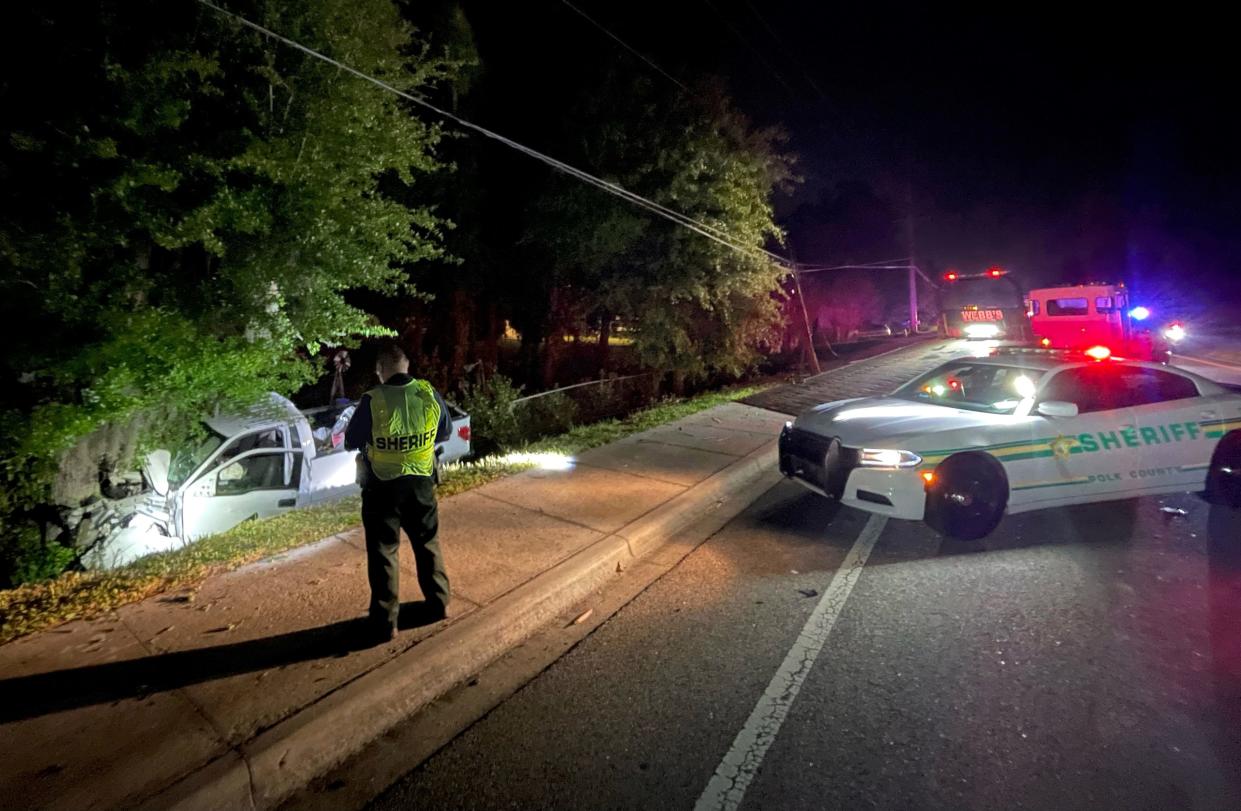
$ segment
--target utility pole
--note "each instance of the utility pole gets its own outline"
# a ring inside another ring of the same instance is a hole
[[[806,338],[806,344],[813,373],[818,375],[822,371],[814,345],[814,335],[808,317],[808,313],[800,280],[800,273],[793,250],[790,244],[790,254],[793,278],[803,317],[803,322]]]
[[[908,273],[909,310],[910,334],[916,334],[918,327],[918,313],[917,268],[915,246],[915,237],[912,180],[907,182],[907,206],[906,229],[907,244],[910,266]]]

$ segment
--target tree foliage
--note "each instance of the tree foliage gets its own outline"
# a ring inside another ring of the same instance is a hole
[[[594,96],[583,119],[591,123],[579,140],[581,162],[595,174],[724,233],[743,250],[736,250],[572,179],[557,177],[538,202],[525,240],[544,249],[551,272],[545,284],[559,289],[571,305],[560,308],[565,319],[580,322],[600,313],[618,317],[631,329],[639,359],[652,368],[694,378],[713,372],[739,373],[755,363],[758,346],[774,338],[781,312],[774,297],[785,271],[760,252],[766,245],[782,243],[783,233],[774,220],[771,195],[795,182],[792,156],[782,150],[783,136],[779,129],[755,129],[718,85],[704,84],[692,96],[662,97],[645,81],[617,85],[613,93]]]
[[[828,284],[816,292],[810,300],[811,315],[816,333],[820,333],[833,342],[848,340],[853,331],[860,329],[868,322],[879,322],[883,320],[884,302],[871,278],[860,273],[844,273],[830,280]]]
[[[322,343],[338,344],[382,330],[371,316],[351,305],[345,294],[353,289],[412,294],[407,267],[441,255],[445,222],[430,208],[411,204],[407,190],[444,167],[435,158],[440,128],[413,115],[397,97],[191,3],[116,0],[88,5],[60,2],[13,9],[5,23],[24,47],[8,56],[37,55],[41,69],[8,70],[0,94],[5,136],[0,151],[0,316],[11,326],[2,367],[8,384],[0,396],[0,509],[10,536],[18,512],[46,498],[60,453],[102,425],[143,413],[161,416],[146,423],[157,435],[187,423],[185,416],[269,390],[292,391],[313,373],[309,359]],[[405,90],[422,92],[451,76],[456,65],[432,54],[423,38],[403,21],[391,0],[311,0],[294,4],[246,0],[229,8]]]

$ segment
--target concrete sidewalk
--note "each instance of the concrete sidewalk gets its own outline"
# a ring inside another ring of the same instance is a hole
[[[5,742],[0,791],[7,803],[26,808],[273,808],[291,793],[498,657],[614,576],[620,564],[651,551],[685,525],[732,497],[775,466],[775,439],[784,416],[743,404],[728,404],[582,454],[561,470],[533,470],[441,501],[441,537],[455,594],[448,621],[427,627],[404,625],[396,641],[374,649],[358,647],[368,595],[361,529],[343,533],[297,552],[208,579],[192,592],[158,596],[100,619],[69,624],[0,646],[0,734]],[[407,544],[402,552],[404,602],[420,599]]]

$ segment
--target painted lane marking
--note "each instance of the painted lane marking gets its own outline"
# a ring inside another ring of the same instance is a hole
[[[872,514],[840,566],[776,673],[695,805],[695,811],[712,811],[738,808],[748,787],[753,780],[814,663],[825,644],[865,564],[888,520],[884,515]]]

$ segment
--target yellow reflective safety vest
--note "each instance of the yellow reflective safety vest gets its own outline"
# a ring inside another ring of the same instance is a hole
[[[403,476],[431,476],[434,468],[435,437],[441,414],[441,408],[435,396],[433,387],[427,381],[415,379],[403,385],[381,385],[369,391],[373,433],[366,453],[374,475],[382,480],[390,480]]]

